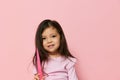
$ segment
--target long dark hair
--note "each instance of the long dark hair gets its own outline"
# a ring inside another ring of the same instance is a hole
[[[43,47],[42,42],[43,44],[42,35],[43,31],[47,28],[52,26],[52,27],[56,28],[56,29],[60,35],[60,46],[58,50],[61,56],[63,56],[67,58],[70,57],[74,57],[70,52],[68,48],[65,36],[60,24],[56,21],[55,20],[45,19],[47,20],[43,20],[38,26],[35,37],[35,44],[36,50],[37,48],[39,53],[41,64],[43,61],[47,61],[48,59],[48,55],[49,57],[48,53]],[[36,65],[36,51],[35,49],[35,54],[33,58],[33,64]]]

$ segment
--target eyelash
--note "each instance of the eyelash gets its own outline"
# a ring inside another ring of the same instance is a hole
[[[42,38],[42,40],[45,40],[47,38]]]
[[[51,36],[54,37],[56,37],[56,35]]]
[[[53,35],[52,38],[55,38],[56,36],[57,35]],[[42,38],[42,40],[45,40],[47,38]]]

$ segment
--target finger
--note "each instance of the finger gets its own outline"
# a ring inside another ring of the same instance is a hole
[[[34,78],[35,80],[39,80],[39,76],[37,75],[35,75]]]
[[[34,80],[39,80],[39,78],[34,78]]]
[[[48,76],[43,76],[42,79],[39,80],[43,80]]]
[[[39,79],[35,79],[33,80],[37,80]]]
[[[41,74],[37,73],[36,72],[35,76],[39,76]]]
[[[43,76],[42,79],[46,78],[48,76]]]

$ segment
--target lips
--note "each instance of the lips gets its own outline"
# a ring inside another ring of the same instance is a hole
[[[54,44],[50,44],[52,45],[48,45],[48,48],[53,48],[54,46]]]

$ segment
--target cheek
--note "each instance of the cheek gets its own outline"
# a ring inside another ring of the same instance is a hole
[[[43,42],[43,47],[45,47],[45,43],[46,44],[44,40]]]
[[[57,42],[60,47],[60,40],[57,41]]]

